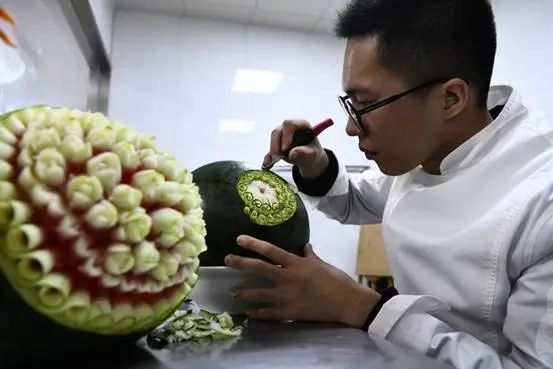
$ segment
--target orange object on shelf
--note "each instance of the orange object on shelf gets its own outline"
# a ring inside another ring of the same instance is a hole
[[[13,32],[16,32],[17,27],[15,19],[12,14],[5,9],[5,8],[0,6],[0,20],[2,20],[10,24],[12,27]],[[0,28],[0,39],[6,44],[14,48],[18,47],[17,46],[10,36],[9,36],[7,32]]]

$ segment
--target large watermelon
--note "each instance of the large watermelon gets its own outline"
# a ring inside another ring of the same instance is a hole
[[[205,250],[205,226],[198,189],[192,181],[192,174],[179,165],[174,157],[156,147],[153,138],[136,133],[131,128],[110,120],[98,113],[88,113],[61,108],[33,107],[0,116],[0,367],[23,351],[26,356],[95,352],[101,348],[120,349],[121,345],[133,342],[170,316],[188,295],[198,278],[199,254]]]
[[[220,161],[205,165],[193,171],[193,178],[200,191],[207,230],[206,242],[208,250],[200,255],[201,266],[224,266],[224,256],[230,253],[238,255],[260,257],[236,245],[237,235],[246,234],[270,242],[290,252],[301,255],[305,245],[309,240],[309,218],[302,200],[290,185],[282,178],[274,173],[244,162],[232,161]]]

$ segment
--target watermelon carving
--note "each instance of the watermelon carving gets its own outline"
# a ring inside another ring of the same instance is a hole
[[[232,161],[220,161],[207,164],[193,171],[194,182],[199,187],[207,230],[206,242],[208,246],[207,251],[200,255],[201,266],[224,266],[224,256],[230,253],[243,256],[260,257],[236,245],[237,235],[246,234],[270,242],[294,254],[301,255],[305,245],[309,240],[309,218],[302,200],[290,185],[273,171],[261,170],[255,166],[244,162]]]
[[[198,278],[199,255],[206,250],[205,237],[206,231],[198,188],[193,182],[192,174],[177,163],[175,157],[157,148],[153,138],[139,134],[129,127],[108,119],[103,114],[42,106],[23,109],[3,115],[0,120],[0,356],[13,349],[37,347],[45,353],[50,348],[65,352],[75,349],[91,350],[100,346],[116,347],[123,342],[133,342],[169,317],[189,294]]]

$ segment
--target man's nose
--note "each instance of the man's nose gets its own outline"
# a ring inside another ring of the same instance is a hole
[[[346,133],[350,136],[354,137],[363,135],[363,132],[362,132],[354,121],[353,118],[349,117],[349,118],[346,125]]]

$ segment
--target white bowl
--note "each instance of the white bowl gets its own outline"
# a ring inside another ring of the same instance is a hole
[[[199,278],[189,297],[203,309],[216,313],[226,312],[235,315],[243,315],[248,308],[262,306],[259,304],[246,303],[235,299],[230,294],[233,289],[258,288],[265,288],[273,286],[273,282],[265,278],[246,272],[240,271],[227,267],[200,267],[198,272]]]

